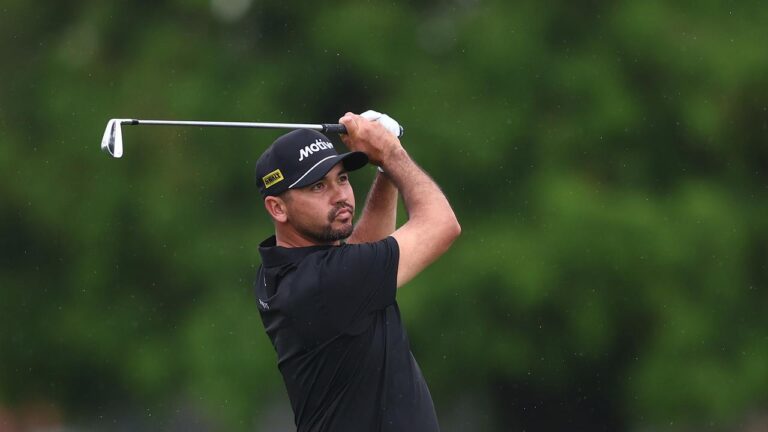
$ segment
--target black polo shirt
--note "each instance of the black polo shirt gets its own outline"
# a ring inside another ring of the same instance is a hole
[[[390,237],[374,243],[296,248],[277,247],[274,235],[260,244],[261,264],[254,284],[262,321],[277,353],[278,367],[283,377],[294,413],[298,431],[361,431],[407,431],[430,432],[439,430],[435,411],[427,385],[411,352],[395,298],[399,249],[396,240]]]

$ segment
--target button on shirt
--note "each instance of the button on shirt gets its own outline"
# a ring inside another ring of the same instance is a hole
[[[392,236],[374,243],[294,248],[277,247],[274,235],[260,244],[262,264],[258,271],[255,288],[261,318],[267,333],[277,353],[278,367],[283,377],[294,413],[298,431],[399,431],[439,432],[435,410],[425,380],[410,350],[409,343],[395,298],[399,247]]]

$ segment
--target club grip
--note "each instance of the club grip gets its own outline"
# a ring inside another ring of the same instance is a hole
[[[322,125],[323,127],[322,132],[325,133],[331,133],[346,134],[347,132],[346,127],[342,124],[324,124]]]

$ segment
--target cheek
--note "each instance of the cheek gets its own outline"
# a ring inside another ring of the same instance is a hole
[[[345,190],[347,198],[348,203],[355,207],[355,200],[354,191],[351,185],[352,184],[347,183],[345,186]]]
[[[287,211],[289,219],[295,223],[306,226],[307,225],[312,225],[317,223],[318,215],[324,215],[327,211],[327,209],[322,208],[315,202],[311,200],[295,200],[291,204]]]

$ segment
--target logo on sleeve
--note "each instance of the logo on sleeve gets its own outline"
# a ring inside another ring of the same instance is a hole
[[[258,301],[261,307],[265,310],[270,310],[270,307],[268,303],[263,301],[264,300],[258,299]]]
[[[278,169],[269,173],[263,177],[263,181],[266,189],[281,181],[285,179],[284,178],[280,170]]]

